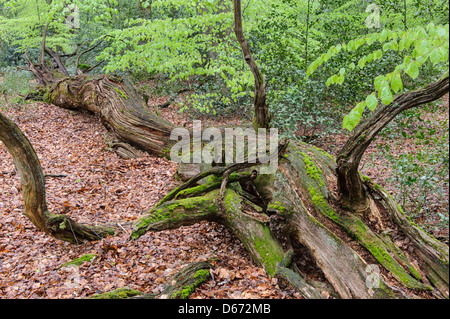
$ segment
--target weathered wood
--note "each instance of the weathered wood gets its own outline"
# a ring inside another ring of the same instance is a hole
[[[122,78],[115,76],[99,75],[95,76],[89,75],[81,75],[62,79],[47,87],[44,96],[44,101],[64,108],[78,110],[86,110],[100,115],[102,122],[108,130],[114,134],[116,138],[123,142],[127,143],[138,149],[161,156],[169,157],[171,147],[176,143],[170,140],[170,135],[175,126],[169,122],[151,112],[150,108],[144,105],[142,98],[137,94],[132,85]]]
[[[285,251],[272,230],[272,220],[262,213],[278,213],[285,221],[285,235],[303,246],[339,297],[344,298],[403,298],[404,294],[396,288],[389,286],[381,276],[375,288],[368,283],[367,261],[355,251],[354,246],[337,235],[344,232],[358,243],[378,266],[383,267],[404,287],[425,290],[432,286],[438,289],[444,296],[448,296],[448,251],[400,215],[395,202],[385,197],[383,204],[402,231],[413,239],[418,248],[418,256],[424,263],[419,272],[394,243],[366,226],[355,211],[362,211],[374,217],[381,212],[374,208],[373,199],[366,192],[358,171],[359,160],[375,135],[401,111],[433,99],[448,91],[448,77],[422,90],[403,94],[396,98],[393,104],[379,109],[357,129],[339,155],[337,163],[333,157],[318,149],[302,143],[286,143],[279,152],[282,157],[277,173],[272,175],[260,175],[252,182],[255,190],[254,194],[246,194],[239,183],[251,172],[239,172],[259,165],[246,162],[202,171],[171,192],[154,208],[147,213],[133,225],[131,239],[137,239],[149,231],[159,231],[197,223],[206,220],[223,224],[241,241],[254,261],[271,276],[278,276],[287,280],[306,298],[322,298],[320,292],[294,267],[290,269],[286,260],[292,255],[291,250]],[[35,66],[27,56],[29,67],[45,86],[42,98],[46,101],[65,108],[85,110],[99,114],[104,124],[118,140],[114,142],[128,152],[134,153],[134,148],[167,157],[174,142],[170,140],[170,133],[176,127],[152,113],[130,83],[120,77],[101,75],[80,75],[71,77],[46,67]],[[265,81],[256,64],[242,30],[241,1],[234,0],[235,32],[247,62],[255,78],[255,128],[267,128],[270,118],[265,98]],[[64,217],[46,216],[46,206],[36,208],[36,226],[43,221],[49,234],[68,240],[76,225]],[[37,174],[39,205],[45,197],[44,184],[38,185],[43,178]],[[83,238],[93,233],[92,228],[85,227],[76,232]],[[54,58],[53,53],[45,49],[45,36],[42,51]],[[337,183],[341,198],[332,190]],[[130,144],[133,148],[123,147],[122,143]],[[17,150],[13,157],[20,155]]]
[[[197,262],[188,265],[175,275],[169,282],[161,293],[143,294],[142,292],[124,287],[111,291],[89,297],[88,299],[187,299],[195,290],[198,287],[203,283],[207,281],[211,278],[210,271],[212,265],[206,262]]]
[[[365,183],[371,191],[379,195],[384,202],[387,209],[394,223],[399,226],[402,232],[411,240],[420,259],[424,264],[422,270],[427,278],[432,284],[445,298],[449,298],[449,247],[443,243],[437,240],[426,233],[416,225],[411,223],[401,208],[387,191],[378,185],[369,180]]]

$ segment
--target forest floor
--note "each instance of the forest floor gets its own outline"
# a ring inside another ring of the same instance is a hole
[[[0,143],[0,298],[82,298],[126,286],[146,293],[159,292],[167,284],[171,277],[188,263],[207,260],[214,265],[213,278],[195,291],[191,298],[302,298],[291,287],[267,276],[262,269],[255,265],[241,243],[224,227],[215,223],[203,222],[193,226],[155,233],[148,233],[137,241],[130,241],[126,229],[118,236],[87,244],[75,245],[56,240],[37,230],[26,217],[21,214],[23,207],[20,179],[4,146]],[[144,212],[150,209],[178,183],[175,178],[176,165],[170,161],[149,155],[137,160],[123,160],[107,149],[104,140],[105,130],[98,117],[82,112],[73,112],[42,103],[34,103],[29,105],[13,106],[1,111],[14,120],[31,141],[40,159],[46,178],[47,201],[50,212],[69,215],[78,222],[97,223],[112,221],[125,223],[136,220]],[[376,145],[369,152],[366,174],[393,193],[387,182],[390,170],[378,156]],[[345,134],[328,138],[333,144],[324,139],[317,143],[333,154],[345,141]],[[163,116],[179,125],[188,124],[185,119],[176,112],[176,106],[160,110]],[[92,262],[85,262],[78,268],[60,268],[63,264],[86,254],[97,254]],[[436,235],[448,243],[448,227],[437,227]],[[235,115],[232,119],[224,119],[214,124],[245,124]],[[448,95],[442,102],[443,116],[448,119]],[[398,146],[392,145],[394,151],[398,150]],[[446,195],[448,203],[448,189]]]

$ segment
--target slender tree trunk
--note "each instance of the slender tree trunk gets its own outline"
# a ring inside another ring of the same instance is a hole
[[[310,15],[310,0],[308,0],[307,5],[308,6],[307,10],[306,29],[306,34],[305,53],[305,72],[307,71],[308,65],[308,47],[309,33]]]
[[[250,68],[255,80],[255,89],[254,106],[255,110],[254,125],[254,129],[263,128],[269,128],[270,124],[270,118],[268,105],[266,103],[267,88],[266,87],[266,79],[264,75],[262,75],[252,55],[250,47],[243,33],[241,1],[239,0],[233,0],[234,8],[234,26],[237,39],[240,44],[244,57],[244,59]]]

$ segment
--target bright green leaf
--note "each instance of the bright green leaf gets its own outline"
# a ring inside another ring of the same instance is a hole
[[[412,79],[416,79],[418,77],[420,70],[419,72],[419,68],[416,62],[414,61],[412,61],[409,65],[407,69],[406,68],[406,72]]]
[[[382,88],[380,94],[379,92],[379,97],[383,104],[388,105],[393,102],[393,95],[388,85],[387,85]]]
[[[435,65],[440,62],[441,62],[442,58],[441,53],[439,50],[435,49],[435,51],[434,49],[430,55],[430,61]]]
[[[366,63],[366,56],[362,57],[358,62],[358,66],[359,64],[360,69],[363,69]]]
[[[403,83],[401,78],[400,75],[397,75],[392,79],[391,84],[392,90],[396,93],[402,90],[403,90]]]

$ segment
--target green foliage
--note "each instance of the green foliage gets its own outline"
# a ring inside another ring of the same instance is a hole
[[[267,2],[256,0],[243,3],[244,32],[257,63],[268,82],[268,100],[273,116],[273,124],[283,129],[284,134],[291,137],[332,133],[339,129],[338,123],[347,104],[357,105],[344,119],[344,127],[351,130],[358,123],[366,109],[372,111],[380,105],[392,102],[394,95],[411,88],[411,81],[418,83],[438,69],[442,73],[446,68],[444,59],[448,53],[448,38],[441,33],[449,28],[440,26],[448,21],[448,1],[406,0],[406,13],[404,9],[405,1],[380,0],[376,2],[379,8],[381,29],[367,28],[366,21],[373,13],[367,9],[371,1],[341,0],[308,1],[278,0]],[[106,60],[105,73],[129,73],[141,79],[166,77],[171,83],[164,83],[171,88],[173,83],[184,83],[191,90],[181,109],[214,115],[223,111],[248,110],[245,115],[251,118],[254,89],[253,78],[234,35],[232,3],[224,0],[74,0],[69,2],[78,7],[80,28],[70,28],[66,23],[68,2],[64,0],[0,0],[0,65],[18,65],[24,63],[23,54],[26,48],[30,48],[29,55],[34,59],[38,56],[43,29],[50,22],[47,45],[60,53],[70,53],[82,43],[92,44],[104,37],[105,43],[82,59],[81,66],[94,65],[93,57]],[[73,73],[74,69],[72,58],[68,70]],[[436,23],[423,28],[430,20]]]
[[[187,101],[186,107],[194,107],[207,113],[218,105],[235,103],[244,96],[248,97],[252,95],[253,78],[249,70],[242,67],[242,55],[239,48],[235,44],[230,6],[223,1],[160,1],[146,2],[146,6],[151,4],[152,19],[126,19],[125,28],[111,32],[110,46],[102,52],[100,57],[107,60],[106,72],[127,71],[143,71],[149,74],[167,74],[171,81],[188,80],[192,84],[201,82],[205,84],[212,78],[214,85],[208,85],[209,89],[205,91],[200,90]]]
[[[385,29],[378,33],[373,33],[368,36],[352,40],[346,43],[333,46],[325,53],[316,59],[308,68],[307,73],[308,77],[323,64],[341,52],[355,52],[363,46],[376,47],[383,47],[361,57],[358,62],[359,69],[364,69],[367,64],[381,59],[385,53],[391,50],[403,55],[402,63],[396,65],[390,73],[377,76],[374,81],[375,92],[370,94],[365,101],[360,102],[344,119],[343,126],[351,132],[360,121],[366,107],[373,111],[378,104],[376,98],[386,105],[392,103],[394,99],[393,93],[403,92],[405,78],[407,74],[411,80],[416,80],[419,76],[421,69],[427,62],[442,72],[448,72],[449,36],[449,25],[441,26],[430,23],[425,27],[419,26],[406,31],[398,32]],[[342,67],[338,74],[334,74],[327,81],[327,86],[334,84],[341,84],[345,81],[346,69]],[[349,69],[355,69],[355,65],[350,65]]]
[[[83,43],[88,44],[111,31],[123,27],[124,13],[139,17],[139,12],[143,15],[138,6],[138,1],[112,0],[73,0],[69,2],[64,0],[0,0],[0,44],[1,48],[0,65],[21,65],[25,64],[23,57],[25,50],[29,49],[31,58],[38,56],[42,40],[42,36],[46,25],[50,22],[46,42],[48,47],[61,54],[72,52]],[[69,22],[68,17],[75,17],[74,22]],[[93,51],[91,56],[95,56],[100,51]],[[6,55],[7,50],[13,54]],[[14,59],[8,58],[14,55]]]

